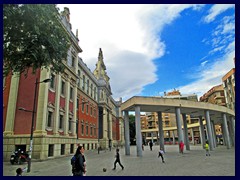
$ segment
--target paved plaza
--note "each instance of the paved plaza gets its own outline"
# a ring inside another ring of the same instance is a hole
[[[166,152],[164,155],[165,159],[165,163],[162,163],[161,158],[158,158],[158,152],[159,146],[153,146],[153,151],[150,151],[150,147],[146,146],[142,157],[136,157],[136,146],[131,146],[130,152],[130,156],[125,156],[125,148],[120,148],[120,155],[121,161],[124,167],[125,167],[123,171],[118,164],[116,170],[112,170],[115,157],[115,150],[113,147],[112,151],[101,151],[99,155],[96,150],[92,151],[85,151],[85,155],[87,163],[87,176],[235,176],[235,148],[228,149],[224,146],[219,145],[215,150],[210,152],[212,156],[205,156],[205,151],[201,145],[191,146],[191,151],[185,151],[184,154],[178,154],[178,145],[165,145]],[[23,176],[71,176],[71,169],[70,160],[71,156],[67,156],[55,159],[50,159],[45,161],[39,162],[33,160],[32,165],[31,173],[23,173]],[[11,165],[10,162],[3,162],[3,176],[15,176],[15,170],[19,167],[26,167],[28,164],[20,165]],[[107,168],[107,172],[103,172],[103,168]]]

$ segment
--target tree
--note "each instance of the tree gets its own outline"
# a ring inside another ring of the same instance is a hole
[[[11,73],[17,72],[21,73],[26,72],[25,76],[31,67],[34,73],[36,69],[44,67],[50,69],[55,72],[62,72],[64,69],[63,60],[67,58],[67,53],[69,49],[70,45],[70,37],[67,32],[64,28],[61,22],[60,18],[59,9],[53,4],[3,4],[3,24],[4,22],[3,37],[4,41],[3,46],[4,63],[3,64],[3,75],[5,76]]]
[[[135,116],[131,114],[130,116],[129,114],[129,122],[130,136],[130,140],[131,144],[135,144],[136,142],[136,137],[135,122]]]

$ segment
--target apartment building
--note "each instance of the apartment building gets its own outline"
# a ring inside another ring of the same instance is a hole
[[[142,129],[142,134],[147,144],[149,141],[153,141],[154,143],[158,143],[159,139],[158,126],[158,113],[156,112],[148,112],[144,115],[146,116],[141,115]],[[166,112],[162,112],[162,120],[164,131],[164,139],[165,143],[169,143],[171,144],[177,142],[176,140],[178,137],[177,131],[172,129],[174,128],[172,127],[176,127],[176,118],[175,114],[171,113],[167,113],[167,109]],[[170,98],[188,100],[194,101],[198,101],[197,99],[197,95],[195,94],[188,94],[190,95],[180,93],[179,90],[174,89],[173,91],[166,93],[166,91],[162,97],[163,98]],[[199,142],[200,137],[199,128],[194,127],[188,130],[189,139],[194,143],[195,143],[194,139]],[[187,115],[187,124],[191,124],[196,123],[198,122],[198,118],[191,117],[190,115]]]

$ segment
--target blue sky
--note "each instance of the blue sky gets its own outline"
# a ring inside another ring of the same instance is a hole
[[[177,89],[183,94],[197,94],[198,98],[214,86],[221,84],[221,79],[234,65],[233,59],[235,55],[235,6],[230,4],[220,5],[194,5],[180,4],[176,5],[172,4],[144,5],[123,4],[119,5],[113,4],[100,4],[96,5],[77,4],[73,5],[59,5],[61,11],[65,7],[69,7],[71,16],[70,19],[74,34],[78,28],[78,35],[80,40],[79,45],[84,51],[79,55],[91,70],[94,71],[98,56],[99,48],[102,48],[105,63],[110,80],[113,96],[116,100],[121,97],[125,100],[135,95],[150,96],[161,96],[164,92],[168,92]]]

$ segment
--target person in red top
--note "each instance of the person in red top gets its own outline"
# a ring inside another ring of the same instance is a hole
[[[184,147],[184,143],[181,141],[179,145],[180,149],[180,153],[184,154],[183,153]]]

